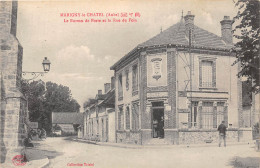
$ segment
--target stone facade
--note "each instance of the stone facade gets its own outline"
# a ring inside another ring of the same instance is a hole
[[[5,2],[1,1],[0,4],[0,47],[0,64],[1,76],[0,80],[1,96],[1,131],[0,135],[1,145],[1,162],[9,163],[13,157],[21,152],[21,148],[23,145],[23,140],[26,136],[26,129],[25,122],[28,121],[28,116],[26,108],[26,100],[20,91],[21,85],[22,61],[23,49],[16,37],[17,9],[17,5],[18,5],[16,1],[12,2],[12,1]]]
[[[194,25],[194,16],[189,13],[183,18],[185,19],[149,40],[139,45],[130,52],[111,67],[115,72],[115,101],[116,123],[116,143],[127,143],[144,145],[156,143],[171,144],[185,144],[196,143],[217,142],[218,138],[217,126],[224,120],[229,128],[227,135],[228,141],[238,141],[251,139],[250,129],[242,129],[243,125],[242,104],[242,91],[241,82],[236,75],[239,70],[239,65],[231,66],[235,59],[234,55],[229,51],[232,45],[231,24],[231,20],[226,15],[221,23],[222,29],[222,38],[199,28]],[[137,119],[139,124],[131,124],[128,127],[128,122],[135,123]],[[131,85],[138,85],[136,90],[131,89],[135,87]],[[128,108],[135,106],[136,103],[138,108]],[[135,69],[135,65],[138,70],[136,75]],[[164,140],[155,140],[159,137]]]

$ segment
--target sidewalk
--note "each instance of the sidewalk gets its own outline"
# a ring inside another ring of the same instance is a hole
[[[195,144],[190,144],[172,145],[159,144],[157,145],[139,145],[131,144],[117,143],[103,142],[99,142],[82,139],[73,138],[75,139],[71,139],[71,140],[79,142],[86,143],[103,146],[109,146],[123,148],[139,149],[148,148],[166,148],[164,149],[171,148],[188,148],[205,147],[215,147],[219,145],[216,143]],[[227,142],[227,146],[244,145],[251,145],[255,144],[255,141],[251,140],[252,141],[244,142]]]
[[[49,163],[49,159],[45,156],[43,151],[37,147],[40,145],[38,143],[34,141],[34,143],[33,141],[34,147],[30,147],[25,149],[25,154],[28,161],[23,167],[34,168],[40,168],[47,167]]]

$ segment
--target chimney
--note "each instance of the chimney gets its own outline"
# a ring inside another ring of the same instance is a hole
[[[231,21],[229,16],[224,16],[224,18],[221,22],[220,20],[221,25],[221,29],[222,37],[223,41],[227,44],[231,44],[233,43],[232,28],[232,19]]]
[[[109,83],[105,83],[104,85],[104,89],[105,95],[111,88],[111,84]]]
[[[194,37],[193,39],[194,33],[193,34],[194,26],[194,19],[195,15],[193,15],[192,16],[191,11],[188,11],[187,15],[185,17],[184,15],[185,25],[185,31],[186,37],[190,38],[189,37],[189,33],[191,33],[191,41],[193,41]]]
[[[115,87],[115,77],[113,77],[115,76],[111,77],[111,89],[114,89]]]
[[[102,90],[98,90],[98,95],[102,95]]]

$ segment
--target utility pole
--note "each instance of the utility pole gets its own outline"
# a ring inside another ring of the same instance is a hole
[[[189,32],[189,52],[190,66],[190,105],[191,119],[191,126],[193,126],[192,123],[192,118],[193,120],[192,115],[192,62],[191,47],[192,39],[191,35],[192,37],[192,31],[190,27]]]

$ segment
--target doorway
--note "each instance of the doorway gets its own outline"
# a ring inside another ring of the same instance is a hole
[[[156,107],[158,108],[153,108],[152,113],[152,126],[153,134],[153,138],[164,138],[164,108],[160,107]]]

